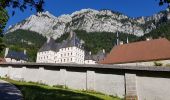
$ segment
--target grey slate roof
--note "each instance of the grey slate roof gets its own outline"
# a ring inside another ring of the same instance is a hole
[[[13,51],[9,51],[7,55],[6,54],[6,58],[16,59],[17,60],[21,60],[28,61],[28,57],[25,53],[24,55],[24,52],[19,52]]]
[[[85,54],[85,60],[91,60],[95,61],[95,60],[92,55],[87,52]]]
[[[102,60],[106,57],[106,53],[105,53],[101,50],[95,55],[93,55],[94,60],[98,62]]]
[[[82,49],[82,44],[81,46],[80,40],[76,35],[76,33],[72,33],[72,35],[70,34],[69,38],[68,38],[61,43],[55,43],[55,40],[52,38],[49,39],[51,40],[47,40],[47,42],[40,48],[39,52],[48,51],[50,50],[55,51],[59,51],[59,49],[69,47],[73,47],[74,46],[78,47]]]
[[[39,52],[53,50],[54,52],[56,48],[56,44],[54,39],[52,38],[51,38],[48,40],[47,41],[39,50]]]

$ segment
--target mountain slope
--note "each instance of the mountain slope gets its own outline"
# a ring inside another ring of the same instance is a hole
[[[114,46],[116,45],[116,41],[117,37],[115,33],[107,32],[91,32],[87,33],[86,31],[75,30],[77,31],[75,31],[77,36],[78,36],[78,38],[84,41],[84,49],[87,51],[91,51],[93,55],[94,54],[95,54],[101,50],[105,49],[106,52],[110,52],[110,51],[113,47]],[[119,41],[123,41],[125,44],[127,41],[127,36],[130,43],[131,42],[137,40],[138,37],[134,35],[131,34],[119,33]],[[67,39],[69,37],[69,33],[66,33],[56,40],[56,42],[62,42],[62,41]]]
[[[18,29],[22,29],[34,31],[39,33],[43,35],[43,36],[56,38],[60,37],[63,33],[69,32],[71,30],[84,30],[87,32],[111,32],[115,33],[117,31],[124,33],[133,34],[137,36],[141,36],[145,34],[145,33],[149,33],[151,30],[155,29],[162,18],[166,18],[167,14],[167,11],[161,12],[152,16],[147,17],[131,18],[123,14],[109,10],[101,10],[99,11],[91,9],[81,9],[83,10],[77,11],[69,15],[62,15],[58,17],[53,16],[53,15],[48,12],[38,13],[35,15],[33,15],[21,22],[16,24],[16,25],[10,27],[6,33],[12,32]]]
[[[17,30],[13,32],[7,33],[9,34],[4,35],[4,41],[7,47],[8,47],[13,50],[19,51],[23,51],[25,48],[27,51],[27,53],[29,57],[29,61],[35,61],[37,52],[39,49],[44,43],[45,41],[46,43],[46,38],[41,35],[37,33],[32,31],[24,30],[18,29],[20,30]]]
[[[150,33],[146,34],[138,39],[139,40],[145,40],[147,38],[153,38],[154,39],[162,37],[167,38],[169,41],[170,39],[170,21],[169,21],[165,23],[163,23],[158,27],[157,28],[157,29],[152,30]]]

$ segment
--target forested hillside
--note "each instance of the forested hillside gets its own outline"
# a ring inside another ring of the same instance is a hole
[[[35,61],[37,52],[46,40],[46,38],[39,34],[35,32],[27,30],[16,30],[16,31],[9,33],[4,36],[4,40],[6,44],[6,46],[10,48],[18,51],[26,49],[28,53],[30,62],[31,61]],[[108,54],[115,44],[116,46],[116,40],[117,38],[115,33],[105,32],[91,32],[87,33],[86,31],[81,31],[79,30],[75,31],[77,34],[77,36],[85,42],[84,44],[85,50],[90,51],[94,54],[103,49],[105,49]],[[163,23],[155,29],[141,37],[138,37],[134,35],[129,34],[119,33],[119,40],[124,42],[125,44],[128,36],[129,42],[133,42],[138,41],[145,40],[147,37],[155,39],[160,37],[164,37],[170,40],[170,22],[165,22]],[[56,40],[56,42],[61,42],[69,37],[69,33],[66,33]]]
[[[165,23],[164,23],[155,29],[150,32],[151,33],[146,34],[138,39],[139,40],[145,40],[147,38],[153,38],[154,39],[162,37],[167,38],[169,41],[170,39],[170,21]]]
[[[75,31],[78,37],[78,38],[82,39],[85,43],[84,46],[86,51],[90,51],[94,54],[95,54],[99,51],[103,49],[107,50],[106,51],[106,52],[110,52],[110,51],[115,44],[116,46],[116,41],[117,37],[115,33],[105,32],[91,32],[87,33],[86,31],[77,31],[79,30]],[[125,44],[127,41],[127,37],[129,40],[129,42],[135,41],[137,38],[137,36],[128,34],[120,33],[119,34],[119,40],[124,42]],[[56,42],[61,42],[63,40],[68,39],[66,38],[70,35],[67,33],[66,33],[56,40]]]
[[[27,53],[29,57],[29,61],[35,61],[36,57],[36,54],[39,49],[43,44],[46,40],[46,38],[39,34],[35,32],[27,30],[22,30],[20,29],[15,31],[4,35],[4,39],[6,46],[13,50],[19,51],[23,51],[25,48],[27,51]]]

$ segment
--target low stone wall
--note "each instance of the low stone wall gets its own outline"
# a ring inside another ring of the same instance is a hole
[[[85,90],[93,90],[111,95],[118,96],[123,98],[124,97],[128,100],[133,100],[131,99],[140,100],[169,100],[170,98],[170,68],[166,67],[154,67],[128,66],[106,65],[89,65],[59,64],[40,64],[28,63],[26,64],[0,64],[0,76],[3,77],[10,77],[11,79],[18,80],[30,81],[44,83],[50,85],[63,85],[69,87],[69,88]]]

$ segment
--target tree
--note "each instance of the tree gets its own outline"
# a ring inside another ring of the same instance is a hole
[[[5,46],[3,43],[2,38],[3,29],[4,29],[9,18],[8,13],[6,9],[8,7],[14,8],[13,9],[12,15],[16,14],[15,13],[15,9],[18,8],[22,11],[23,11],[24,13],[25,9],[30,8],[30,10],[34,9],[38,12],[42,12],[44,9],[43,10],[44,0],[0,0],[0,52],[2,51]]]
[[[168,8],[170,6],[169,3],[170,5],[170,0],[160,0],[159,5],[160,5],[168,4]]]
[[[37,12],[41,12],[45,9],[43,9],[44,0],[0,0],[0,34],[2,33],[7,21],[8,21],[8,17],[9,19],[7,11],[5,9],[6,7],[10,7],[14,9],[12,13],[13,16],[15,13],[15,9],[18,8],[22,11],[25,11],[25,9],[30,8],[32,10],[34,8],[35,8]]]

